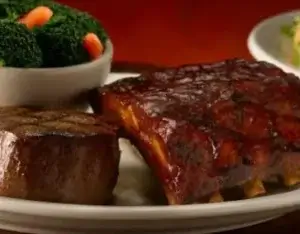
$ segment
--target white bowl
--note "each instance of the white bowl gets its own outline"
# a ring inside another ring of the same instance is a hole
[[[247,41],[247,45],[251,55],[257,60],[267,61],[281,68],[286,72],[295,74],[295,75],[300,77],[300,69],[297,68],[283,61],[280,49],[281,49],[281,39],[280,30],[281,26],[287,24],[291,24],[294,17],[300,15],[300,10],[294,10],[294,11],[282,13],[266,19],[256,25],[250,33]]]
[[[110,71],[113,53],[113,47],[111,41],[108,40],[106,44],[106,48],[102,57],[94,61],[78,65],[58,68],[30,68],[26,69],[22,68],[0,68],[0,106],[31,105],[54,106],[62,106],[67,105],[79,96],[89,90],[100,86],[104,83]]]

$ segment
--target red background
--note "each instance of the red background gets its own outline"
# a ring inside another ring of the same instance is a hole
[[[163,65],[177,65],[183,63],[188,63],[218,60],[231,57],[241,57],[250,58],[246,45],[246,39],[249,32],[255,24],[266,17],[270,16],[283,11],[294,9],[300,6],[299,1],[294,0],[274,1],[253,0],[251,1],[194,0],[99,0],[59,0],[62,2],[74,7],[88,11],[99,19],[109,33],[115,47],[115,60],[120,61],[146,62]]]

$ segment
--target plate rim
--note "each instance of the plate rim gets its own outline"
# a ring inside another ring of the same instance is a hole
[[[25,200],[14,198],[0,197],[0,212],[4,212],[14,214],[56,218],[65,219],[96,220],[139,220],[178,219],[203,218],[230,215],[248,214],[256,212],[280,210],[286,208],[290,209],[291,211],[296,210],[296,206],[300,206],[300,191],[298,188],[297,190],[255,198],[236,201],[229,201],[220,203],[204,204],[196,204],[164,206],[107,206],[65,204]]]
[[[34,201],[15,198],[4,197],[0,197],[0,213],[6,213],[18,215],[37,216],[47,218],[73,219],[102,221],[117,220],[139,220],[180,219],[203,218],[230,215],[236,215],[264,211],[279,210],[287,208],[292,211],[296,209],[296,205],[300,207],[300,188],[292,191],[287,191],[277,194],[273,194],[255,198],[235,201],[230,201],[219,203],[198,204],[178,205],[150,206],[114,206],[92,205],[84,205],[55,203],[39,201]],[[136,73],[110,72],[110,75],[122,78],[130,77],[140,75]]]

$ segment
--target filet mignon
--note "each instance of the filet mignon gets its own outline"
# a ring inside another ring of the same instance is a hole
[[[103,204],[110,201],[117,179],[120,156],[115,126],[108,124],[105,119],[96,115],[67,110],[49,110],[15,107],[2,107],[0,113],[0,195],[17,198],[64,203],[91,204]]]

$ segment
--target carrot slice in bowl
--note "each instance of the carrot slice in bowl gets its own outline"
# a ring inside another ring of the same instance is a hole
[[[27,28],[31,29],[36,26],[42,26],[48,22],[51,18],[53,16],[53,12],[49,7],[43,6],[38,6],[32,10],[26,15],[19,20],[19,22],[26,25],[27,27]]]
[[[103,44],[102,43],[96,34],[92,33],[87,33],[83,40],[83,45],[84,47],[88,52],[92,60],[99,58],[102,54],[104,50]]]

